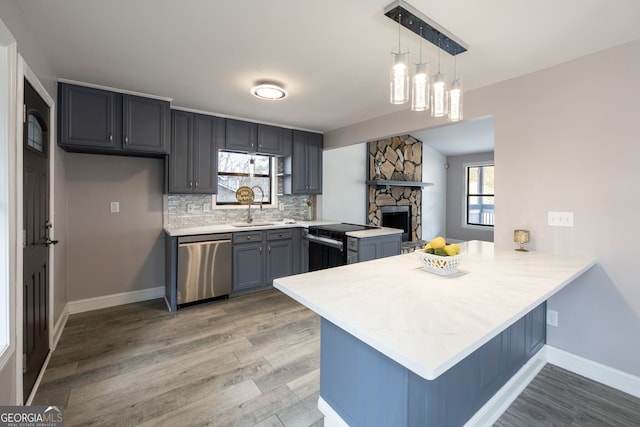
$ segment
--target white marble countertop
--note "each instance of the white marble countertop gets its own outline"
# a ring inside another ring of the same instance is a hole
[[[285,223],[282,221],[274,221],[256,222],[255,224],[248,226],[244,223],[240,226],[234,226],[233,223],[200,226],[172,228],[164,228],[165,232],[170,236],[181,236],[236,232],[297,227],[308,228],[311,226],[333,224],[340,223],[340,221],[326,220],[314,220],[312,221],[297,221],[294,223]],[[383,227],[355,232],[347,232],[345,235],[359,238],[380,236],[403,233],[400,229]]]
[[[171,236],[181,236],[203,234],[237,232],[259,230],[298,227],[307,228],[310,226],[338,223],[340,221],[320,220],[312,221],[298,221],[286,224],[282,221],[265,221],[261,226],[261,222],[257,221],[255,225],[247,226],[239,222],[242,226],[234,226],[233,223],[210,225],[189,227],[171,228],[165,228],[165,232]]]
[[[540,252],[517,252],[513,250],[494,250],[493,243],[473,241],[460,244],[465,255],[456,276],[441,276],[424,271],[415,253],[401,255],[273,280],[274,286],[336,325],[427,380],[434,379],[466,357],[594,265],[595,259],[576,256],[551,254]]]

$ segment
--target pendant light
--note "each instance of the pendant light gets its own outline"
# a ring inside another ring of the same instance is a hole
[[[440,57],[441,53],[440,44],[439,40],[438,47],[438,72],[434,75],[430,98],[431,102],[431,117],[443,117],[447,114],[448,108],[447,109],[448,98],[446,81],[440,70]]]
[[[449,91],[449,107],[448,120],[453,122],[462,120],[463,116],[463,100],[462,83],[460,78],[456,76],[457,72],[456,66],[457,64],[456,56],[454,54],[454,78]]]
[[[408,60],[408,52],[404,53],[401,52],[400,40],[401,22],[401,14],[398,14],[398,53],[392,53],[393,57],[393,61],[390,76],[390,104],[403,104],[407,102],[409,97],[409,83]]]
[[[429,107],[429,93],[430,91],[428,63],[422,63],[422,25],[420,28],[420,56],[419,63],[415,65],[415,72],[412,81],[412,100],[411,109],[414,111],[426,111]]]

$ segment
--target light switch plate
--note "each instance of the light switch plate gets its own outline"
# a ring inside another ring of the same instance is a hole
[[[119,202],[115,201],[111,202],[110,203],[110,212],[113,213],[119,213]]]
[[[567,227],[573,227],[574,223],[573,212],[554,212],[548,211],[548,226]]]

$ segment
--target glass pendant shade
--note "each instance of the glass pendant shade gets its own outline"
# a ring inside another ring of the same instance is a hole
[[[430,98],[431,102],[431,116],[436,117],[443,117],[447,114],[448,108],[448,98],[446,82],[443,75],[439,72],[433,77],[433,85],[432,85]]]
[[[463,116],[463,95],[461,79],[457,77],[452,84],[449,93],[449,108],[448,121],[457,121],[462,120]]]
[[[428,63],[422,63],[420,64],[415,64],[415,73],[412,79],[412,100],[411,109],[414,111],[426,111],[429,107],[429,96],[430,88],[428,68]]]
[[[403,53],[399,52],[393,54],[393,62],[390,77],[390,102],[393,104],[403,104],[407,102],[409,97],[409,82],[408,59],[408,53]]]

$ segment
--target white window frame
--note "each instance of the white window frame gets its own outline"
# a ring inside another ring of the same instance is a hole
[[[17,114],[16,110],[17,102],[17,46],[14,38],[0,19],[0,130],[0,170],[5,171],[0,176],[0,314],[0,370],[8,369],[8,364],[16,351],[16,286],[10,286],[16,282],[16,262],[11,250],[16,246],[16,231],[15,192],[16,148],[14,142],[17,137]]]
[[[263,209],[277,209],[279,205],[278,201],[277,190],[277,174],[276,176],[277,168],[277,158],[272,156],[271,167],[271,180],[270,191],[272,196],[271,199],[271,203],[267,203],[263,204]],[[213,209],[227,210],[246,210],[248,209],[247,205],[231,204],[222,204],[218,205],[216,202],[217,195],[215,193],[212,197],[212,203],[211,205]]]
[[[468,224],[467,222],[468,204],[467,206],[468,197],[467,199],[468,189],[468,170],[470,167],[495,166],[495,161],[492,160],[488,161],[482,161],[463,163],[464,183],[464,191],[462,195],[463,198],[462,203],[462,228],[475,230],[492,231],[495,229],[495,221],[493,226],[486,225],[480,225]]]

